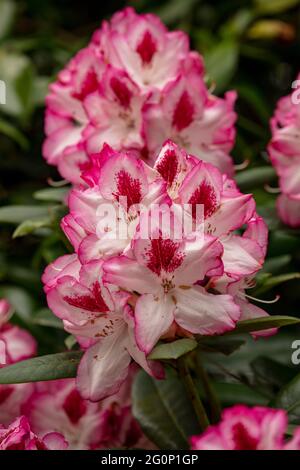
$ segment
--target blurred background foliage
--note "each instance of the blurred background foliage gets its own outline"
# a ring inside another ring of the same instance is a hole
[[[249,160],[248,168],[237,173],[237,179],[242,189],[255,194],[259,211],[266,219],[271,230],[268,258],[263,272],[259,275],[256,294],[264,298],[272,298],[279,293],[281,297],[280,301],[267,307],[270,313],[299,316],[300,291],[299,287],[300,255],[299,232],[288,229],[280,224],[275,214],[274,203],[276,196],[265,190],[266,183],[276,187],[276,178],[268,162],[266,146],[270,138],[269,120],[279,97],[290,92],[291,84],[300,69],[300,0],[143,0],[99,2],[67,0],[0,0],[0,78],[7,83],[7,105],[0,105],[0,246],[0,297],[7,296],[16,308],[17,314],[13,320],[30,329],[39,340],[40,353],[57,352],[73,346],[72,342],[62,330],[60,322],[47,310],[40,279],[44,266],[68,249],[68,245],[59,228],[59,221],[65,210],[61,202],[66,191],[65,187],[52,187],[60,178],[54,169],[46,165],[41,155],[41,146],[43,139],[43,104],[48,84],[77,50],[85,45],[102,20],[126,5],[131,5],[141,12],[157,13],[169,27],[183,29],[189,34],[194,48],[204,55],[207,71],[207,84],[218,95],[230,89],[236,89],[238,93],[237,111],[239,116],[237,126],[237,140],[233,155],[237,166]],[[297,338],[298,328],[294,327],[268,341],[261,341],[254,347],[249,338],[241,351],[222,361],[222,367],[216,366],[217,358],[207,367],[219,383],[215,386],[225,405],[237,401],[265,403],[296,373],[290,369],[290,343]],[[275,363],[275,376],[265,385],[265,374],[272,369],[271,358]]]

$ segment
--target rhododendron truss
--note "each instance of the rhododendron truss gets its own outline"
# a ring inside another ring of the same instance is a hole
[[[300,117],[298,97],[299,91],[299,77],[295,82],[296,88],[291,94],[280,99],[277,105],[274,116],[271,120],[272,139],[269,145],[268,149],[271,161],[279,177],[279,184],[281,193],[277,200],[277,209],[280,217],[284,223],[294,228],[300,228],[300,153],[299,149],[300,139]]]
[[[0,450],[64,450],[68,448],[68,444],[60,433],[53,432],[46,434],[43,439],[39,439],[31,430],[28,420],[24,415],[16,419],[6,428],[0,425]]]
[[[81,450],[100,449],[110,447],[121,447],[130,448],[141,445],[146,448],[153,448],[153,444],[143,434],[131,411],[131,389],[133,380],[136,376],[137,368],[133,366],[129,371],[128,376],[117,393],[98,403],[93,403],[81,397],[76,387],[75,380],[71,379],[33,383],[5,385],[0,385],[0,450],[16,449],[31,450],[56,449]],[[13,310],[8,301],[3,298],[0,302],[1,327],[0,334],[1,341],[5,341],[6,365],[11,364],[35,355],[36,351],[36,343],[32,336],[27,332],[8,323]],[[10,330],[15,330],[13,334],[7,334]]]
[[[1,353],[0,368],[34,356],[36,353],[37,347],[35,339],[27,331],[9,323],[9,321],[13,313],[13,309],[9,302],[5,299],[0,299],[0,349]],[[20,415],[23,404],[29,399],[34,389],[33,383],[0,385],[0,424],[7,427],[16,417]]]
[[[287,440],[285,438],[288,422],[286,411],[262,407],[255,407],[251,408],[241,405],[237,405],[223,411],[221,423],[211,426],[201,435],[191,437],[191,445],[193,450],[300,450],[300,428],[296,427],[293,437]]]
[[[164,376],[160,363],[146,359],[160,339],[220,334],[235,328],[237,321],[267,315],[264,311],[249,303],[245,291],[252,285],[255,274],[263,265],[267,243],[267,228],[255,211],[255,203],[251,195],[242,194],[231,180],[212,165],[187,154],[169,140],[163,147],[152,169],[129,152],[116,152],[106,145],[81,175],[89,186],[73,189],[69,196],[70,213],[62,220],[62,227],[75,249],[75,254],[63,256],[49,266],[43,276],[49,307],[64,323],[65,330],[74,335],[85,352],[78,370],[77,385],[82,397],[97,400],[116,392],[126,377],[131,359],[137,362],[149,373],[159,377]],[[275,330],[267,330],[262,335],[274,334]]]
[[[47,136],[43,148],[43,154],[49,164],[57,166],[62,177],[75,184],[82,184],[81,169],[106,142],[116,150],[131,150],[137,157],[141,157],[151,164],[164,141],[169,137],[203,160],[210,162],[229,175],[233,174],[233,163],[229,153],[234,145],[236,115],[234,111],[235,91],[228,92],[223,99],[213,96],[206,87],[204,80],[204,67],[202,58],[198,53],[190,51],[188,36],[182,31],[169,32],[157,16],[151,14],[139,15],[131,8],[126,8],[113,16],[110,22],[103,22],[101,28],[95,32],[88,46],[80,51],[59,74],[56,82],[51,85],[46,101],[45,131]]]
[[[119,447],[130,448],[140,445],[151,447],[150,443],[144,437],[138,424],[132,416],[130,395],[132,380],[135,374],[132,370],[129,378],[123,385],[117,395],[111,397],[98,403],[93,403],[82,398],[76,388],[75,381],[71,379],[49,382],[44,382],[37,384],[35,391],[23,408],[23,413],[28,417],[32,430],[42,439],[53,431],[61,433],[69,444],[68,450],[85,450],[102,449],[112,447]]]

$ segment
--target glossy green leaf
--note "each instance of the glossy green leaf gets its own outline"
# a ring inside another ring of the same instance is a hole
[[[166,380],[155,380],[143,371],[139,371],[133,386],[132,401],[133,413],[147,436],[153,442],[161,449],[167,450],[184,449],[189,449],[189,444],[188,439],[192,435],[200,432],[194,411],[188,398],[184,386],[175,373],[168,370]]]
[[[67,352],[48,355],[37,357],[23,361],[4,367],[0,371],[0,384],[8,384],[32,382],[44,381],[75,377],[80,360],[82,356],[82,351],[76,351],[74,352]]]
[[[198,345],[199,349],[203,351],[216,353],[221,353],[227,355],[229,355],[238,350],[244,343],[244,339],[238,339],[230,337],[222,336],[214,336],[212,337],[201,337],[197,338],[198,340]]]
[[[37,191],[34,194],[34,198],[38,200],[44,201],[55,202],[62,202],[70,190],[70,187],[63,187],[61,188],[48,188]]]
[[[285,326],[299,324],[300,322],[300,318],[293,317],[289,316],[284,316],[274,315],[272,316],[262,317],[254,319],[241,321],[237,323],[236,329],[226,334],[228,335],[241,333],[252,332],[273,328],[277,328]]]
[[[61,329],[63,329],[63,322],[52,313],[50,309],[44,308],[35,313],[32,319],[32,323],[37,325],[56,328]]]
[[[216,93],[223,92],[227,87],[234,75],[237,67],[238,57],[238,47],[236,43],[231,41],[226,41],[222,42],[218,42],[216,46],[208,51],[205,55],[205,59],[206,69],[208,75],[216,84]]]
[[[261,356],[251,361],[250,365],[254,372],[255,382],[260,383],[264,390],[268,388],[277,389],[277,391],[282,387],[293,379],[297,373],[297,369],[293,368],[286,364],[283,364],[268,357],[261,357]]]
[[[33,299],[26,289],[16,286],[7,286],[0,286],[0,298],[6,298],[10,303],[13,306],[14,310],[22,320],[26,322],[30,321],[30,319],[34,310],[34,301]]]
[[[29,142],[25,136],[17,127],[12,125],[8,122],[2,119],[0,119],[0,134],[2,134],[8,137],[17,143],[23,150],[27,150],[29,146]]]
[[[197,347],[197,342],[192,339],[185,338],[181,339],[168,343],[164,343],[156,346],[148,357],[150,359],[154,360],[173,359],[177,359],[183,355],[193,350]]]
[[[242,191],[246,191],[254,187],[263,186],[264,184],[271,183],[276,179],[276,174],[274,169],[268,165],[264,167],[259,167],[255,168],[247,169],[236,174],[236,180],[239,187]]]
[[[14,205],[9,206],[5,206],[0,208],[0,222],[15,224],[19,224],[29,219],[32,220],[36,219],[40,219],[49,216],[49,209],[45,206],[36,206]]]
[[[266,406],[268,403],[268,398],[261,394],[260,392],[253,389],[246,385],[237,383],[225,383],[213,382],[213,386],[221,402],[224,407],[229,407],[239,403],[251,406]]]
[[[21,223],[15,230],[12,237],[15,238],[22,237],[28,235],[32,233],[40,228],[47,227],[49,227],[50,223],[50,221],[49,217],[46,218],[34,220],[27,220]]]
[[[273,406],[286,410],[289,416],[289,421],[294,424],[300,424],[300,374],[298,374],[293,380],[283,387],[277,396],[272,403]]]
[[[286,282],[297,279],[300,279],[300,273],[286,273],[288,274],[283,274],[281,275],[268,277],[265,281],[261,283],[261,285],[257,288],[255,290],[253,294],[255,296],[259,295],[266,292],[279,285]]]

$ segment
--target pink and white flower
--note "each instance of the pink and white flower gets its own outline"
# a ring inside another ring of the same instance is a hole
[[[140,211],[154,204],[169,203],[169,198],[166,191],[166,183],[149,167],[142,161],[135,158],[131,153],[117,153],[106,145],[98,155],[94,155],[92,164],[83,172],[82,176],[91,187],[73,189],[69,196],[69,205],[70,213],[62,220],[62,228],[77,252],[81,262],[85,263],[91,260],[123,253],[129,247],[131,239],[139,222]]]
[[[83,182],[80,176],[81,170],[106,143],[116,150],[133,150],[137,158],[141,157],[152,162],[158,150],[166,138],[172,138],[203,159],[211,162],[228,174],[233,174],[233,165],[229,153],[233,146],[235,135],[234,125],[236,118],[234,111],[235,92],[228,92],[224,99],[215,97],[207,91],[204,81],[204,69],[202,58],[195,52],[190,52],[187,35],[181,31],[169,32],[158,17],[149,14],[139,15],[131,8],[126,8],[113,16],[110,22],[104,22],[87,47],[81,50],[59,74],[56,82],[51,85],[46,101],[45,133],[46,137],[43,148],[43,154],[49,164],[56,166],[64,178],[77,185]]]
[[[99,82],[104,69],[101,57],[91,47],[87,47],[79,52],[71,61],[63,71],[61,71],[56,82],[50,85],[50,92],[46,99],[45,129],[46,137],[43,147],[43,154],[49,164],[57,166],[59,171],[63,177],[72,182],[80,182],[80,165],[88,160],[86,152],[83,145],[84,141],[83,137],[83,133],[89,121],[82,103],[89,94],[95,92],[99,87]]]
[[[67,255],[53,262],[46,270],[43,276],[49,306],[56,315],[63,320],[65,330],[74,335],[85,350],[84,355],[79,365],[77,379],[77,387],[83,398],[93,401],[97,401],[117,392],[128,375],[130,363],[133,359],[150,373],[161,377],[163,372],[159,364],[146,360],[145,354],[137,347],[134,335],[135,320],[127,302],[130,295],[103,284],[102,261],[92,261],[82,266],[75,255]]]
[[[237,405],[223,411],[221,421],[218,425],[210,426],[201,436],[192,436],[191,443],[192,450],[300,450],[300,427],[296,428],[293,438],[288,441],[284,440],[288,424],[287,415],[284,410],[273,409],[264,407],[256,407],[250,408],[243,405]]]
[[[268,148],[271,161],[279,177],[279,184],[281,193],[277,200],[277,210],[282,221],[286,224],[294,228],[300,227],[300,153],[299,149],[300,141],[300,120],[299,103],[292,99],[295,91],[291,94],[280,99],[271,122],[272,138]],[[298,88],[295,92],[299,92],[299,79],[295,82]]]
[[[187,35],[181,31],[169,32],[157,16],[151,14],[137,15],[133,8],[129,7],[115,14],[112,18],[110,23],[105,22],[100,30],[96,31],[93,36],[92,43],[103,52],[106,61],[119,68],[125,70],[132,79],[140,87],[147,90],[152,89],[161,90],[167,82],[175,78],[179,72],[183,62],[186,58],[189,52],[189,41]]]
[[[7,427],[0,425],[0,450],[64,450],[68,447],[68,443],[61,434],[55,432],[51,432],[45,435],[43,439],[39,439],[32,431],[28,420],[24,415],[17,418]]]
[[[229,92],[225,95],[225,99],[217,98],[209,93],[203,81],[203,65],[200,57],[195,55],[190,57],[181,73],[174,80],[169,82],[162,91],[162,95],[159,102],[150,99],[144,106],[144,129],[148,150],[152,161],[157,154],[163,142],[169,138],[186,149],[188,153],[195,155],[200,159],[211,163],[218,167],[222,172],[232,176],[234,172],[233,162],[229,154],[234,144],[235,136],[234,124],[237,116],[234,111],[234,105],[236,98],[236,92]]]
[[[30,333],[8,322],[13,313],[13,309],[9,302],[5,299],[0,299],[0,350],[2,349],[1,367],[32,357],[36,354],[37,345],[35,340]],[[0,385],[0,423],[7,427],[11,421],[21,414],[21,408],[33,391],[34,386],[29,382],[24,384]]]
[[[75,381],[71,379],[39,383],[34,394],[23,409],[31,424],[32,429],[41,440],[50,432],[54,431],[63,435],[69,444],[69,450],[88,450],[112,447],[131,447],[137,444],[143,435],[131,412],[130,392],[132,380],[130,376],[123,385],[117,394],[99,403],[94,403],[81,397],[75,386]]]
[[[167,337],[220,334],[234,328],[238,320],[264,316],[268,314],[249,303],[246,291],[253,283],[254,276],[263,266],[267,244],[267,227],[255,211],[253,196],[240,193],[235,183],[212,165],[187,154],[171,141],[166,141],[152,169],[129,152],[117,152],[107,145],[85,166],[82,176],[89,186],[73,189],[69,197],[70,212],[63,220],[62,227],[74,247],[76,254],[61,257],[47,268],[43,277],[49,306],[56,315],[63,320],[65,329],[76,337],[81,346],[86,350],[78,370],[77,385],[82,396],[95,401],[115,392],[126,378],[131,357],[151,374],[161,375],[160,366],[147,361],[146,357],[161,338]],[[125,226],[126,237],[122,237],[120,231]],[[264,335],[274,333],[269,329]]]
[[[204,280],[205,276],[222,274],[223,268],[221,258],[223,250],[221,244],[212,236],[198,237],[192,233],[185,237],[182,233],[179,240],[175,241],[165,228],[159,224],[160,214],[152,214],[152,220],[158,220],[157,226],[151,225],[150,239],[135,238],[132,243],[130,257],[122,256],[109,259],[104,263],[105,281],[115,285],[127,291],[140,294],[135,306],[136,337],[139,348],[147,354],[151,351],[159,339],[169,331],[173,323],[193,334],[206,334],[210,335],[223,332],[233,328],[240,315],[240,311],[229,295],[219,296],[207,293],[203,287],[195,284]],[[180,221],[167,210],[163,214],[174,218],[172,226],[179,227]],[[144,217],[149,217],[147,213],[142,215],[141,222]]]

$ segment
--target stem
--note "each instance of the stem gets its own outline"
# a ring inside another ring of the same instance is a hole
[[[207,398],[210,406],[211,418],[213,422],[217,422],[220,420],[221,412],[221,407],[220,402],[210,381],[208,374],[203,366],[198,354],[194,354],[195,364],[196,373],[201,381]]]
[[[202,431],[203,431],[210,425],[207,415],[192,378],[190,374],[189,369],[187,363],[187,356],[183,356],[178,359],[178,368],[180,377],[186,388],[189,397],[191,401],[196,415]]]

